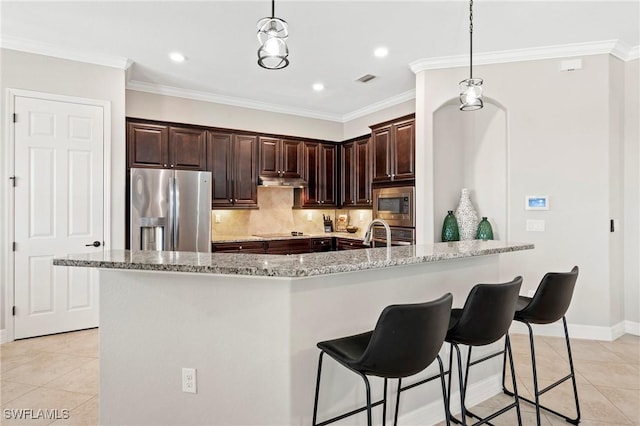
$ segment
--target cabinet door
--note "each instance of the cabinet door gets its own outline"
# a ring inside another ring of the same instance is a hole
[[[169,161],[169,167],[184,170],[206,170],[206,131],[201,129],[174,127],[170,127],[169,132],[169,146],[170,150]]]
[[[279,177],[281,169],[280,161],[282,144],[280,139],[261,137],[259,139],[259,155],[260,159],[259,166],[259,176]]]
[[[128,165],[130,169],[131,167],[144,168],[163,168],[168,167],[169,161],[168,140],[168,126],[131,122],[127,124]]]
[[[233,140],[232,160],[233,166],[233,176],[232,180],[233,194],[233,204],[237,207],[253,207],[257,206],[257,184],[258,179],[257,175],[258,157],[258,144],[257,137],[253,135],[234,135]]]
[[[341,179],[339,187],[340,187],[340,204],[345,207],[349,207],[355,204],[355,184],[356,166],[355,143],[351,142],[350,143],[346,143],[341,146]]]
[[[212,172],[212,208],[227,208],[233,205],[232,188],[231,189],[232,172],[231,161],[232,155],[231,151],[232,145],[232,134],[228,133],[224,133],[208,132],[208,151],[207,170]]]
[[[320,204],[324,206],[336,206],[337,199],[336,182],[336,175],[337,169],[336,165],[337,155],[337,146],[333,144],[320,144],[320,152],[321,156],[320,167],[319,193],[320,197]]]
[[[355,141],[354,146],[355,165],[354,170],[354,204],[361,207],[370,207],[372,202],[371,173],[371,163],[370,142],[369,138]]]
[[[320,168],[320,153],[319,144],[315,142],[303,142],[303,156],[304,160],[303,171],[303,176],[308,185],[302,191],[303,195],[302,204],[303,207],[318,207],[320,201],[318,189],[320,184],[319,172]]]
[[[282,177],[293,178],[301,178],[302,148],[302,144],[300,141],[288,140],[282,140],[281,143],[282,148],[281,153],[280,171]]]
[[[267,242],[267,247],[266,254],[295,254],[310,253],[310,239],[292,239],[290,240],[272,240]]]
[[[392,141],[391,126],[375,129],[372,133],[373,160],[372,164],[373,168],[372,173],[372,182],[382,182],[391,180],[391,147]]]
[[[415,122],[413,119],[398,123],[392,125],[393,133],[393,153],[392,180],[415,179]]]

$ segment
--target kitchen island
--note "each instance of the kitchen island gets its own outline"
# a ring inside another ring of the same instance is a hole
[[[285,256],[222,253],[150,252],[109,251],[56,258],[55,265],[100,268],[100,423],[104,425],[147,424],[260,425],[308,425],[311,421],[318,353],[316,342],[372,329],[382,309],[389,304],[428,301],[450,291],[454,296],[454,306],[460,306],[475,283],[500,281],[500,257],[512,252],[532,249],[534,245],[493,241],[469,241],[418,246],[382,248]],[[325,364],[319,409],[320,420],[364,403],[363,383],[329,360]],[[439,387],[435,382],[407,392],[402,398],[401,424],[432,424],[443,417]],[[471,389],[474,398],[487,398],[499,391],[499,366],[497,362],[475,375]],[[197,369],[197,394],[182,392],[182,368]],[[338,424],[366,424],[365,415],[357,415]],[[374,378],[371,391],[379,398],[381,385]],[[413,378],[418,381],[432,369]],[[374,415],[380,420],[380,409]]]

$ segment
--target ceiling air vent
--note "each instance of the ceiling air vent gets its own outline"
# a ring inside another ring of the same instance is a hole
[[[356,80],[357,81],[364,83],[366,83],[376,78],[376,76],[369,74],[367,74],[361,77]]]

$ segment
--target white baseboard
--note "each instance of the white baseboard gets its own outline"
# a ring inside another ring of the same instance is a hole
[[[581,325],[579,324],[568,324],[569,334],[572,339],[584,339],[606,341],[612,341],[627,333],[636,335],[640,335],[640,323],[628,321],[622,321],[610,327]],[[532,325],[535,334],[541,336],[564,337],[564,331],[561,321],[552,324],[540,325]],[[510,328],[510,333],[524,334],[528,333],[526,326],[520,322],[514,321]]]
[[[425,406],[407,413],[400,415],[398,423],[404,425],[411,425],[420,426],[437,424],[445,419],[444,414],[444,404],[442,400],[437,400]],[[476,405],[502,392],[501,375],[497,374],[469,386],[467,402],[468,407]],[[460,398],[459,391],[451,394],[451,409],[453,413],[460,412]]]

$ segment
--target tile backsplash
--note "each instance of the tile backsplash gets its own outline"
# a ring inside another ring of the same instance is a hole
[[[257,234],[286,233],[293,231],[299,231],[305,234],[319,234],[324,232],[323,215],[330,216],[335,225],[337,215],[348,214],[350,224],[359,227],[357,234],[363,234],[366,227],[372,218],[372,210],[308,209],[292,209],[294,197],[294,190],[290,188],[258,187],[258,209],[234,210],[212,210],[212,236],[245,236]],[[219,223],[215,222],[219,217]]]

